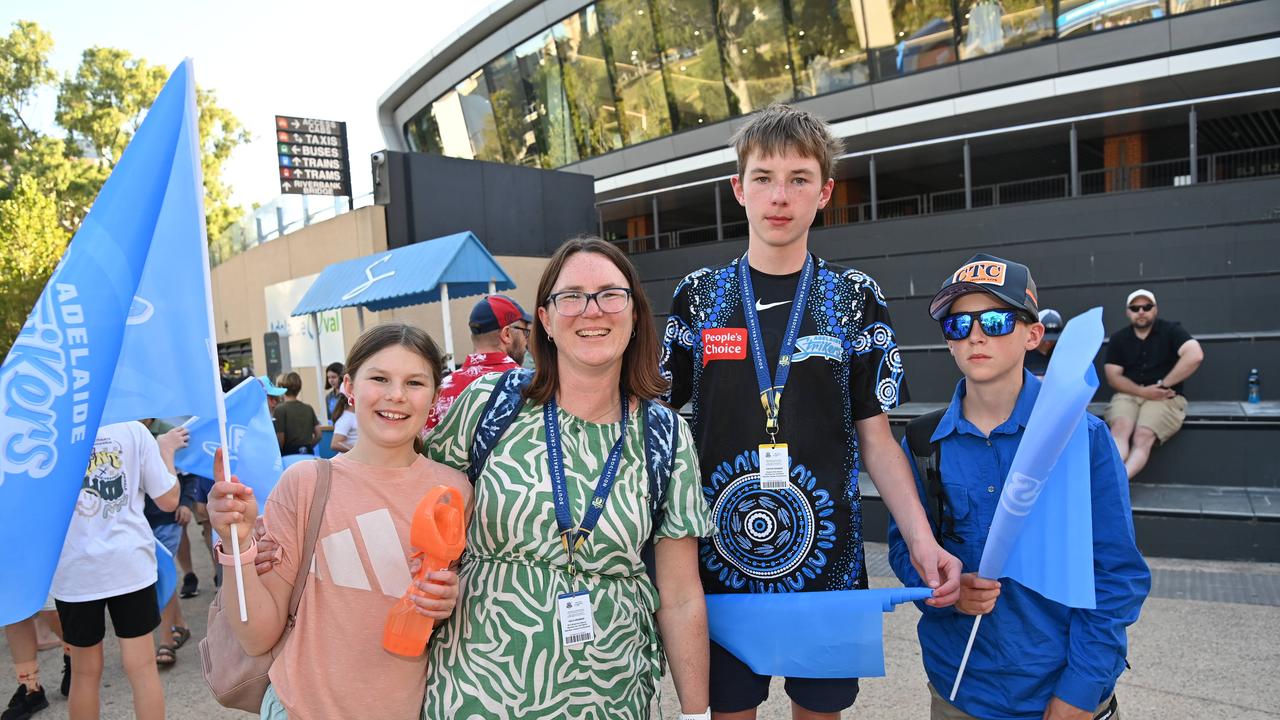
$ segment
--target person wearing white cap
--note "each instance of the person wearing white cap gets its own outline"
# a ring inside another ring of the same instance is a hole
[[[1126,301],[1126,313],[1130,324],[1112,335],[1108,341],[1104,369],[1108,384],[1116,391],[1106,411],[1106,417],[1130,480],[1143,469],[1156,442],[1163,444],[1176,434],[1185,420],[1187,402],[1182,383],[1196,371],[1204,357],[1202,347],[1179,323],[1159,319],[1155,295],[1150,290],[1138,289],[1130,293]]]

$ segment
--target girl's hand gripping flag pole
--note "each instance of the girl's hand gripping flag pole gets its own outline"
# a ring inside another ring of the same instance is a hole
[[[1092,363],[1103,340],[1102,309],[1098,306],[1072,319],[1066,326],[1055,349],[1005,482],[980,562],[978,575],[991,580],[1009,576],[1050,599],[1072,607],[1094,607],[1091,515],[1089,510],[1088,439],[1083,414],[1099,383]],[[955,700],[983,616],[976,617],[948,700]],[[1052,536],[1044,530],[1052,525],[1056,531],[1055,548],[1044,542]],[[1051,498],[1036,505],[1044,490]],[[1064,526],[1061,521],[1064,515],[1069,519]],[[1082,481],[1084,493],[1077,492]]]
[[[226,450],[225,407],[220,397],[218,405],[219,419],[223,444],[215,451],[214,466],[215,481],[220,482],[227,479],[238,484],[238,479],[231,474],[229,454]],[[233,564],[236,583],[240,622],[248,623],[247,609],[243,583],[243,565],[238,561]],[[229,530],[233,556],[238,559],[241,554],[240,544],[238,536],[238,523],[231,523]]]

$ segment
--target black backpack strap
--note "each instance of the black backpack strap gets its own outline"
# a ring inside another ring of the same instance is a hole
[[[941,477],[941,446],[931,440],[947,408],[942,408],[913,418],[907,423],[906,430],[907,443],[922,478],[926,496],[923,500],[927,514],[933,526],[936,540],[941,544],[944,537],[963,544],[963,539],[954,532],[954,518],[949,511],[950,506]]]
[[[475,485],[489,456],[505,432],[516,418],[524,403],[523,392],[532,378],[533,372],[522,368],[514,368],[503,373],[489,396],[475,429],[470,450],[467,474],[471,484]]]
[[[666,492],[673,472],[678,435],[677,415],[674,410],[655,400],[648,400],[642,404],[642,417],[644,436],[646,474],[649,482],[650,512],[652,524],[650,537],[642,549],[641,554],[649,579],[656,584],[656,563],[655,548],[656,534],[665,517]]]

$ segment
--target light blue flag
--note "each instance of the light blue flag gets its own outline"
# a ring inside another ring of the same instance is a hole
[[[893,611],[896,605],[932,597],[930,588],[884,588],[886,589],[760,594],[714,594],[706,596],[708,627],[711,639],[750,667],[755,673],[768,676],[820,678],[879,677],[885,675],[883,647],[883,613]]]
[[[1011,465],[980,561],[979,574],[987,578],[1011,577],[1050,599],[1074,607],[1095,608],[1093,568],[1089,447],[1084,413],[1099,384],[1092,362],[1103,340],[1102,308],[1094,308],[1068,322],[1057,344],[1019,446]]]
[[[165,546],[157,539],[154,544],[157,567],[157,581],[155,586],[159,608],[163,610],[172,598],[177,585],[177,570],[173,556]]]
[[[175,70],[99,194],[0,367],[0,547],[21,548],[0,564],[0,625],[28,618],[43,606],[83,480],[90,451],[103,417],[118,419],[184,414],[216,415],[216,394],[201,398],[152,382],[152,405],[122,413],[105,409],[120,359],[144,363],[143,372],[164,379],[171,366],[186,365],[190,382],[203,383],[201,372],[212,382],[216,368],[204,342],[197,348],[144,348],[144,355],[121,347],[136,336],[125,328],[131,317],[137,328],[154,321],[187,338],[183,322],[207,333],[211,322],[206,294],[193,304],[181,288],[153,293],[147,300],[152,310],[134,302],[144,277],[168,273],[174,282],[207,287],[207,268],[193,268],[176,256],[204,258],[203,218],[194,81],[189,60]],[[161,249],[175,265],[166,267],[147,259]],[[179,321],[162,306],[172,304],[186,315]],[[175,392],[192,403],[164,402]],[[182,222],[179,212],[198,216]],[[170,246],[187,245],[180,253]]]
[[[279,447],[263,386],[256,378],[247,378],[225,395],[226,419],[231,471],[239,480],[252,488],[259,498],[266,498],[278,480],[283,469]],[[214,452],[221,443],[216,417],[199,417],[185,424],[190,434],[188,446],[175,454],[175,465],[181,471],[208,478],[214,478],[213,462]]]
[[[221,393],[211,315],[204,204],[197,115],[194,103],[194,82],[186,83],[192,94],[191,106],[184,117],[145,266],[130,308],[119,358],[101,421],[102,425],[145,418],[178,415],[216,416],[217,397]]]

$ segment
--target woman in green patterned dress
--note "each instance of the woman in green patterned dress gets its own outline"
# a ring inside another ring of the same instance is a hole
[[[643,401],[658,397],[665,385],[657,366],[658,348],[651,311],[632,264],[613,246],[593,237],[567,241],[553,256],[538,286],[539,304],[531,345],[537,368],[517,416],[494,447],[476,483],[456,610],[432,640],[424,715],[427,719],[513,718],[646,719],[660,680],[664,649],[685,718],[709,718],[708,645],[705,605],[697,567],[697,538],[713,531],[702,493],[697,458],[688,425],[678,418],[678,442],[660,526],[653,532],[644,456]],[[475,430],[499,376],[491,375],[471,383],[427,440],[427,455],[447,465],[466,469]],[[647,576],[640,550],[655,535],[656,588]],[[562,528],[571,538],[594,523],[594,529],[571,555],[562,539]]]

